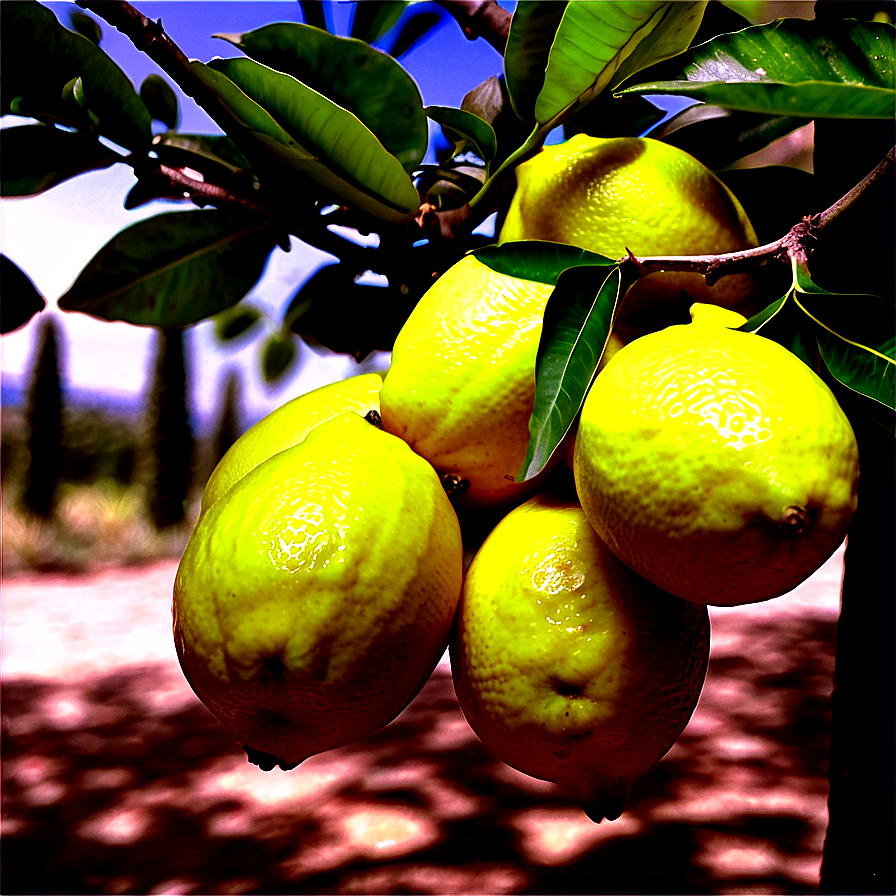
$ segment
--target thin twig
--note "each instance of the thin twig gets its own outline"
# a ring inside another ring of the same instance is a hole
[[[822,231],[842,214],[854,205],[871,186],[894,162],[896,151],[895,146],[880,163],[858,184],[825,211],[805,217],[782,238],[758,247],[736,252],[717,255],[693,256],[654,256],[638,258],[631,253],[619,260],[621,264],[636,265],[640,277],[663,271],[702,273],[710,285],[722,277],[753,268],[773,259],[786,260],[794,259],[804,263],[811,251],[811,244],[817,233]]]

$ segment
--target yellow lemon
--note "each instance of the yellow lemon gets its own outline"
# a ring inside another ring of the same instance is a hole
[[[356,376],[324,386],[290,400],[265,417],[240,436],[223,456],[210,476],[203,493],[200,508],[200,515],[235,483],[258,465],[273,455],[302,441],[310,431],[323,422],[345,412],[354,411],[363,416],[372,410],[379,412],[379,394],[382,384],[382,376],[374,373]]]
[[[623,347],[596,378],[583,406],[575,442],[574,471],[576,486],[584,511],[602,539],[626,564],[667,591],[700,603],[732,605],[764,600],[789,591],[815,571],[840,545],[855,511],[859,467],[856,441],[847,417],[824,382],[791,352],[767,338],[726,328],[744,321],[726,311],[695,305],[694,322],[647,335]]]
[[[546,147],[516,170],[517,186],[499,236],[500,241],[535,239],[572,244],[615,259],[624,256],[629,249],[637,256],[677,256],[727,253],[757,246],[757,235],[736,196],[708,169],[683,150],[650,138],[596,138],[580,134],[561,144]],[[618,311],[616,329],[625,341],[672,324],[686,322],[688,308],[695,300],[752,312],[756,309],[752,277],[742,274],[728,275],[709,287],[701,274],[664,272],[644,276],[626,294]]]
[[[528,423],[534,404],[536,358],[545,307],[552,290],[550,285],[497,273],[473,256],[466,256],[442,275],[420,300],[395,340],[391,362],[380,397],[383,427],[404,440],[441,473],[458,475],[470,485],[461,501],[474,507],[496,506],[532,492],[542,480],[519,484],[512,481],[524,462],[529,436]]]
[[[391,721],[419,691],[444,652],[462,583],[462,547],[458,520],[432,467],[400,441],[351,412],[321,424],[300,443],[261,462],[208,508],[195,527],[176,573],[173,604],[175,644],[184,674],[199,697],[245,748],[250,759],[264,768],[291,767],[313,754],[363,738]]]
[[[494,756],[525,773],[566,787],[594,821],[618,818],[630,785],[666,753],[684,729],[698,701],[708,664],[709,620],[706,608],[664,593],[622,564],[600,541],[577,502],[543,493],[514,509],[497,524],[476,555],[465,580],[456,629],[451,642],[451,665],[459,703],[472,728]]]

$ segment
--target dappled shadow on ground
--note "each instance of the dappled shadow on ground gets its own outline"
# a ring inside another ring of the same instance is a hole
[[[486,754],[458,710],[447,666],[440,666],[420,696],[393,724],[364,742],[312,758],[292,772],[262,772],[247,763],[239,747],[191,694],[176,669],[165,663],[132,666],[77,681],[16,677],[3,683],[3,894],[148,893],[645,893],[810,893],[817,880],[826,816],[826,755],[835,622],[824,618],[756,619],[737,616],[714,624],[711,668],[700,705],[688,729],[667,757],[634,787],[627,810],[617,822],[595,825],[556,787],[519,774]]]

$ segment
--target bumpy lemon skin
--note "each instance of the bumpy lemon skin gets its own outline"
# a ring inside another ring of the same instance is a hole
[[[618,818],[630,786],[670,749],[694,712],[706,673],[709,651],[709,620],[706,608],[663,593],[622,564],[601,542],[576,501],[543,492],[511,511],[488,536],[468,570],[450,650],[455,689],[463,712],[481,741],[496,757],[525,773],[566,787],[594,821]]]
[[[461,506],[480,508],[505,506],[534,492],[562,459],[560,453],[545,474],[522,484],[513,481],[524,461],[529,439],[528,423],[534,406],[536,357],[550,285],[497,273],[473,256],[467,256],[443,274],[417,304],[396,339],[380,397],[383,428],[403,439],[442,474],[456,474],[469,483],[469,489],[458,499]]]
[[[820,567],[841,544],[856,509],[859,470],[858,449],[849,420],[824,382],[792,353],[763,336],[727,329],[723,317],[697,305],[694,324],[673,327],[641,338],[622,348],[596,378],[583,407],[576,438],[573,466],[576,488],[584,510],[599,535],[622,561],[666,591],[699,603],[727,606],[763,601],[790,591]]]
[[[379,412],[379,393],[382,386],[382,376],[376,373],[360,375],[326,385],[288,401],[266,416],[239,437],[220,460],[208,480],[201,499],[200,515],[236,482],[269,457],[302,441],[310,431],[321,423],[345,412],[354,411],[363,416],[371,410]]]
[[[758,246],[757,234],[739,201],[717,176],[684,150],[653,139],[628,137],[598,138],[580,134],[561,144],[548,146],[516,168],[517,186],[499,235],[499,242],[534,239],[572,244],[612,258],[624,257],[629,250],[638,257],[722,254]],[[617,312],[616,329],[624,342],[688,319],[688,307],[695,301],[712,303],[752,314],[760,307],[752,276],[741,274],[725,276],[710,287],[699,273],[660,272],[643,277],[627,292]]]
[[[287,768],[309,756],[363,738],[390,722],[420,690],[445,650],[462,583],[462,547],[458,520],[433,469],[400,441],[350,412],[320,425],[301,443],[259,464],[215,502],[199,520],[182,557],[175,580],[173,606],[175,646],[184,674],[198,696],[252,756]]]

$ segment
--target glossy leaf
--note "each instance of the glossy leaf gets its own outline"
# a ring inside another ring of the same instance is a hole
[[[145,103],[152,117],[162,122],[169,130],[174,130],[178,127],[180,120],[180,112],[177,97],[174,91],[165,79],[155,74],[151,74],[143,80],[140,89],[140,96]]]
[[[0,333],[5,334],[11,332],[25,325],[34,315],[43,311],[46,306],[46,301],[25,273],[5,255],[0,255],[0,283],[2,283],[2,304],[0,304]]]
[[[420,92],[412,78],[394,59],[360,40],[335,36],[307,25],[279,22],[242,34],[220,34],[214,36],[228,41],[258,62],[279,72],[286,73],[355,115],[400,162],[407,172],[412,171],[422,159],[427,147],[428,131]]]
[[[297,355],[297,350],[293,338],[277,334],[269,337],[264,344],[261,356],[261,368],[263,377],[266,383],[272,384],[284,377],[295,360]]]
[[[234,304],[246,295],[260,276],[274,243],[271,228],[259,217],[217,209],[164,213],[137,223],[118,233],[95,255],[58,303],[63,310],[84,312],[103,319],[163,327],[182,327],[210,316]]]
[[[649,136],[684,150],[713,170],[724,168],[741,158],[763,149],[772,142],[806,124],[805,119],[793,116],[774,115],[725,109],[719,106],[698,104],[685,109],[651,132]]]
[[[13,103],[17,114],[48,120],[68,121],[68,113],[61,93],[65,84],[80,76],[90,109],[97,117],[101,133],[120,145],[133,150],[146,149],[152,138],[151,117],[145,105],[124,73],[108,55],[88,39],[63,27],[49,10],[38,3],[0,2],[0,26],[3,36],[2,71],[0,75],[2,113],[13,111]]]
[[[162,163],[175,167],[191,167],[205,174],[213,173],[211,179],[216,181],[223,177],[234,176],[249,177],[251,173],[251,164],[228,136],[169,132],[157,136],[153,142],[153,148]]]
[[[560,274],[567,269],[583,265],[612,266],[616,264],[615,260],[566,244],[534,240],[522,240],[487,246],[471,253],[481,262],[499,273],[556,286]]]
[[[511,104],[504,77],[491,76],[464,96],[460,108],[477,116],[491,126],[496,138],[496,154],[489,167],[492,169],[502,162],[515,150],[520,146],[530,133],[531,128],[516,115]]]
[[[491,125],[471,112],[450,107],[438,106],[427,106],[425,110],[427,117],[440,124],[445,135],[453,144],[452,156],[456,156],[471,150],[484,162],[488,163],[494,158],[497,151],[497,138]]]
[[[666,112],[642,97],[627,98],[623,100],[612,96],[608,91],[598,96],[566,120],[563,125],[567,139],[578,132],[598,137],[633,136],[642,136],[646,131],[665,117]],[[632,98],[641,102],[630,102]]]
[[[327,5],[321,0],[298,0],[304,23],[311,26],[318,28],[324,31],[328,31],[328,25],[327,16],[325,10]]]
[[[894,329],[892,301],[888,302],[877,296],[836,294],[825,291],[812,282],[806,271],[798,269],[796,286],[793,292],[794,301],[816,325],[816,334],[822,359],[834,377],[847,387],[893,410],[896,406],[896,333]]]
[[[355,2],[354,6],[350,36],[371,44],[388,32],[397,23],[408,4],[407,0],[380,0],[380,2]]]
[[[241,122],[251,129],[250,137],[296,172],[308,177],[344,201],[382,219],[396,222],[411,219],[419,206],[419,198],[410,179],[396,158],[390,154],[358,118],[289,75],[275,71],[250,59],[216,59],[205,69],[225,78],[215,82],[215,88]]]
[[[46,125],[24,125],[2,129],[0,140],[3,163],[0,169],[3,197],[27,196],[39,194],[68,179],[88,171],[107,168],[119,159],[98,141],[82,134],[70,132]]]
[[[544,85],[549,56],[553,41],[568,3],[560,0],[529,0],[523,3],[518,3],[513,14],[505,50],[504,71],[511,104],[517,116],[524,121],[532,122],[535,118],[535,104]]]
[[[516,480],[521,481],[534,477],[543,469],[572,426],[584,402],[609,337],[617,303],[623,291],[619,266],[600,265],[569,268],[561,274],[547,305],[537,362],[535,404],[529,423],[530,439],[525,460]]]
[[[638,0],[606,0],[599,3],[569,3],[554,37],[542,88],[535,104],[535,120],[540,126],[552,123],[573,104],[583,105],[606,88],[615,86],[636,72],[685,50],[698,29],[706,3],[679,2],[667,3]]]
[[[766,25],[749,27],[735,33],[721,35],[687,52],[676,63],[672,80],[652,81],[623,89],[620,94],[676,94],[727,108],[772,115],[798,116],[805,118],[893,118],[896,111],[896,92],[894,88],[894,26],[877,22],[782,19]]]

